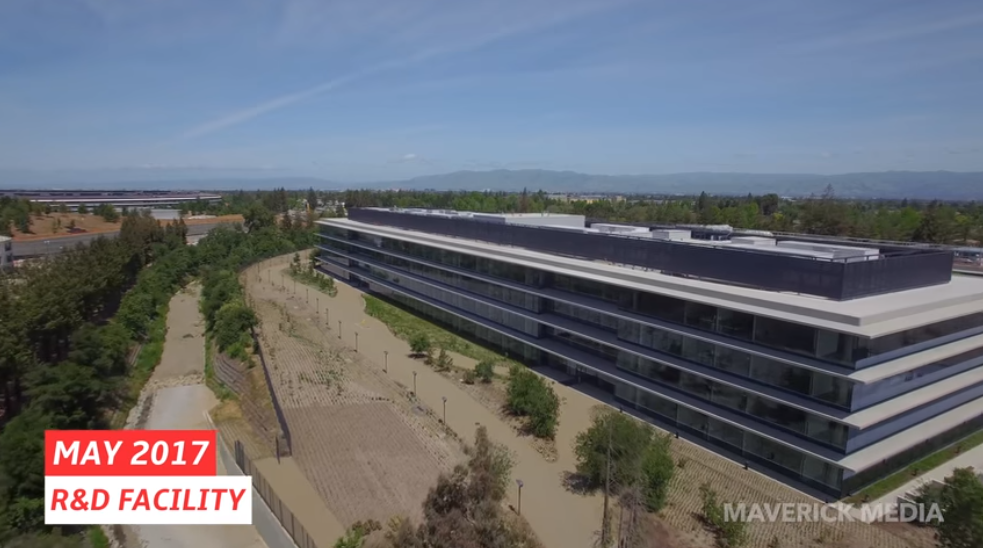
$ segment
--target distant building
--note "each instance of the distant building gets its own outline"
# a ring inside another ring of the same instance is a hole
[[[983,277],[953,276],[951,250],[850,245],[757,235],[738,235],[726,240],[695,239],[691,230],[680,228],[651,229],[604,223],[585,227],[581,215],[492,215],[452,211],[352,208],[347,219],[320,220],[320,269],[392,300],[531,367],[554,368],[557,374],[601,388],[612,403],[636,410],[665,429],[693,439],[727,456],[837,497],[852,493],[983,427]]]
[[[126,208],[155,208],[178,207],[185,203],[203,202],[216,203],[221,201],[222,197],[218,194],[193,192],[147,191],[58,191],[0,190],[0,197],[7,197],[25,199],[37,204],[48,205],[54,208],[64,206],[73,212],[81,205],[91,208],[105,204],[111,205],[118,209]]]

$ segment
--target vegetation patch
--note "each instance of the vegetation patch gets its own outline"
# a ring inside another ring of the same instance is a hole
[[[335,285],[334,279],[316,270],[316,258],[317,254],[316,250],[311,250],[308,256],[308,260],[306,264],[302,264],[300,253],[295,253],[288,269],[288,273],[291,278],[301,283],[315,288],[325,293],[331,297],[337,296],[337,288]]]
[[[438,325],[421,318],[402,308],[372,295],[362,295],[365,305],[365,313],[381,321],[398,337],[412,344],[413,340],[426,340],[429,344],[427,348],[433,347],[445,349],[478,361],[488,361],[492,363],[501,363],[507,361],[504,357],[465,338],[455,334]]]
[[[927,456],[907,466],[901,470],[863,489],[844,501],[851,504],[861,504],[867,501],[875,500],[903,486],[919,475],[942,465],[965,452],[983,444],[983,430],[965,438],[959,442]]]
[[[555,435],[559,422],[559,399],[552,387],[540,376],[521,365],[514,365],[510,370],[507,391],[507,407],[511,413],[518,416],[525,417],[526,421],[525,429],[537,438],[552,439]]]

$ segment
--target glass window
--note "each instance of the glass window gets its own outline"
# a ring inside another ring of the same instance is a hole
[[[815,329],[811,327],[759,316],[755,320],[754,342],[778,348],[811,355],[815,355]]]
[[[717,314],[717,331],[725,335],[744,340],[753,340],[754,323],[755,319],[753,315],[728,309],[720,308]]]
[[[747,404],[747,394],[743,391],[727,385],[716,383],[713,390],[711,397],[712,402],[725,407],[739,411],[744,412]]]
[[[717,308],[715,307],[690,301],[685,303],[684,314],[684,323],[687,325],[710,331],[714,331],[716,324]]]
[[[744,437],[744,431],[708,416],[708,436],[722,442],[738,452],[743,451]]]
[[[744,352],[721,346],[717,346],[715,353],[715,367],[733,374],[753,378],[749,373],[750,368],[751,356]]]
[[[715,345],[698,339],[686,337],[683,342],[681,354],[683,358],[691,360],[697,363],[711,367],[714,366]]]
[[[682,300],[646,292],[639,292],[637,298],[637,306],[636,311],[642,314],[681,324],[684,323],[684,318],[686,302]]]
[[[708,419],[706,415],[685,407],[679,407],[677,413],[679,425],[687,427],[695,431],[702,432],[706,432],[708,425]]]
[[[817,329],[816,348],[816,356],[825,360],[837,363],[852,363],[854,359],[854,355],[857,345],[857,337],[850,335],[821,329]]]

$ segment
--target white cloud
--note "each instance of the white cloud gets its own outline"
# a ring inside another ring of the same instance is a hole
[[[297,92],[289,93],[201,124],[183,133],[177,140],[192,139],[243,123],[262,115],[329,92],[337,88],[376,74],[415,66],[435,58],[466,53],[496,42],[518,35],[544,30],[596,12],[622,6],[635,0],[610,0],[598,2],[592,0],[578,4],[568,5],[560,11],[548,2],[543,4],[547,9],[531,14],[524,7],[524,2],[517,3],[513,8],[512,20],[503,22],[492,28],[480,19],[475,21],[474,11],[457,14],[459,20],[448,20],[445,28],[455,28],[451,40],[431,45],[434,40],[424,38],[431,33],[423,32],[419,26],[410,35],[425,44],[414,54],[368,65],[345,75]],[[402,49],[414,49],[410,43]],[[469,23],[464,28],[460,23]]]

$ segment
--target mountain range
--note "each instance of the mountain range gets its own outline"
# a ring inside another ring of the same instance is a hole
[[[830,175],[802,174],[766,174],[705,172],[639,175],[597,175],[574,172],[530,169],[522,170],[460,171],[445,174],[422,176],[406,180],[348,184],[315,177],[298,177],[285,173],[247,173],[216,170],[207,172],[188,170],[180,172],[129,173],[123,172],[90,173],[83,178],[72,176],[44,177],[42,172],[24,173],[0,172],[0,188],[41,189],[163,189],[255,190],[284,187],[290,190],[312,188],[323,190],[370,189],[489,191],[543,191],[554,193],[594,194],[603,193],[626,194],[692,195],[702,191],[713,195],[775,194],[788,197],[803,197],[822,194],[827,186],[832,186],[836,196],[845,198],[943,200],[983,200],[983,172],[957,172],[943,171],[921,172],[899,171],[853,173]]]

